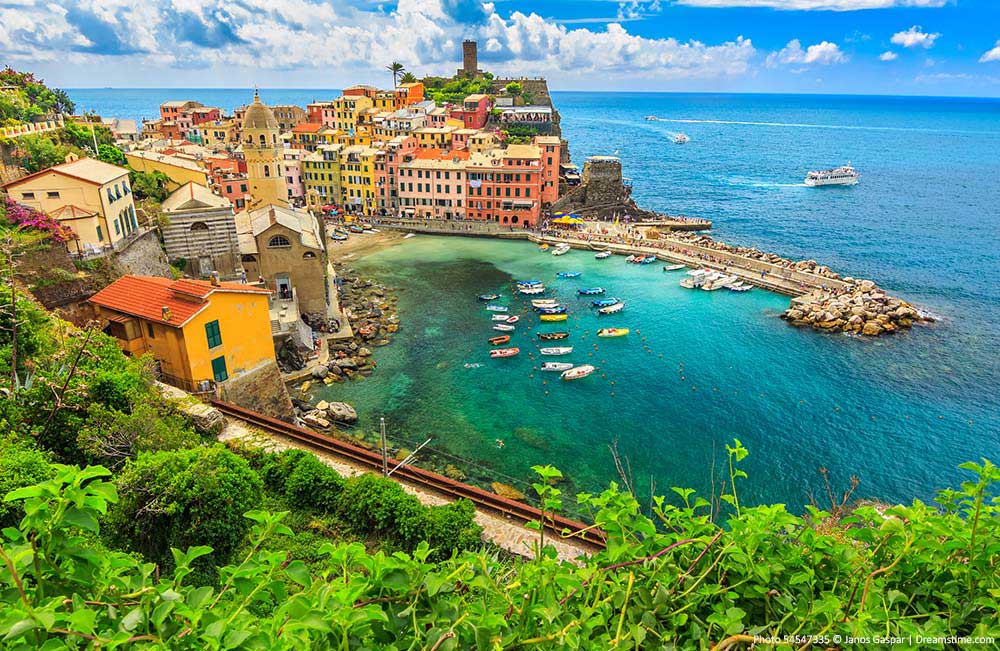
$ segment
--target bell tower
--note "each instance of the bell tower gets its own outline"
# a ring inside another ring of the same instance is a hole
[[[260,101],[259,94],[255,89],[254,100],[245,113],[241,138],[243,152],[247,167],[249,189],[251,196],[248,208],[255,209],[269,204],[288,205],[282,155],[283,143],[279,140],[280,130],[272,110]]]

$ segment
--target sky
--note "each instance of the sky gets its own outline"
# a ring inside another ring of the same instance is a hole
[[[385,65],[397,60],[416,75],[451,74],[460,64],[462,40],[470,38],[479,42],[480,67],[501,75],[546,76],[552,90],[830,93],[1000,97],[1000,0],[492,0],[399,0],[390,3],[365,0],[0,0],[0,64],[38,73],[51,85],[62,87],[210,87],[337,88],[356,83],[392,84]]]

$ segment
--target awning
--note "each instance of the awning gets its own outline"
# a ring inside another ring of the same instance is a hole
[[[573,225],[582,225],[585,221],[583,219],[575,216],[568,216],[568,215],[553,219],[552,222],[556,224]]]

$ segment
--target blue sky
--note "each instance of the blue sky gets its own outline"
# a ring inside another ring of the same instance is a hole
[[[458,66],[463,38],[479,40],[481,67],[503,74],[545,75],[555,90],[634,90],[834,93],[1000,96],[1000,0],[493,0],[399,0],[395,2],[343,0],[0,0],[0,62],[40,73],[51,84],[67,87],[335,87],[362,82],[388,84],[384,64],[397,59],[416,74],[449,74]]]

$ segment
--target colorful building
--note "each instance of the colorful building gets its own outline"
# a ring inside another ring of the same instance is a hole
[[[464,127],[470,129],[480,129],[484,128],[488,120],[490,107],[490,99],[488,95],[482,94],[473,94],[466,97],[463,102],[461,108],[454,109],[451,114],[454,118],[462,121]]]
[[[170,261],[185,260],[187,273],[197,276],[207,276],[216,271],[228,275],[235,274],[240,258],[233,207],[229,200],[196,183],[189,183],[172,193],[162,204],[162,210],[169,222],[160,226],[165,251]]]
[[[7,183],[3,188],[13,200],[48,214],[73,231],[77,238],[67,243],[68,252],[79,255],[96,255],[117,247],[129,236],[139,231],[127,170],[95,159],[84,158],[51,167]]]
[[[170,179],[167,185],[167,189],[172,191],[189,182],[194,182],[202,185],[209,186],[211,182],[209,171],[192,156],[184,156],[152,151],[132,150],[125,153],[128,164],[134,170],[148,173],[156,171],[163,173]]]
[[[540,147],[533,145],[510,145],[506,148],[471,154],[467,167],[467,205],[466,218],[488,221],[519,227],[532,227],[537,224],[541,209],[542,166]]]
[[[173,280],[157,277],[126,275],[104,288],[89,299],[100,319],[106,322],[105,332],[114,337],[123,351],[132,356],[151,355],[162,380],[188,391],[207,391],[275,361],[275,354],[271,331],[268,300],[270,292],[266,289],[244,284],[188,280]]]
[[[333,128],[346,133],[353,134],[356,130],[360,112],[366,109],[372,108],[374,104],[372,99],[365,95],[343,95],[333,101],[334,117],[334,121]]]
[[[400,210],[403,215],[426,218],[449,219],[465,218],[466,192],[466,163],[470,154],[465,151],[444,152],[440,150],[418,149],[412,159],[400,165],[398,181]]]
[[[283,151],[284,162],[283,166],[286,188],[289,199],[300,199],[304,198],[304,189],[301,165],[301,160],[307,153],[303,150],[286,147]]]
[[[400,108],[406,107],[415,104],[419,103],[424,101],[424,85],[420,82],[398,84],[394,91],[397,97],[397,101]]]
[[[393,138],[384,144],[383,149],[385,154],[381,163],[383,170],[382,178],[384,182],[380,196],[382,203],[380,207],[391,213],[395,213],[400,209],[399,190],[400,166],[413,158],[418,148],[416,138],[409,135],[401,135]]]
[[[323,204],[341,204],[343,200],[341,178],[340,152],[344,149],[343,145],[335,144],[321,146],[314,152],[306,154],[301,160],[302,178],[304,193],[314,190],[319,196]]]
[[[343,207],[349,212],[361,213],[367,215],[372,215],[377,209],[378,190],[375,178],[375,160],[384,154],[378,149],[362,145],[355,145],[343,148],[340,153],[341,181],[341,193]]]

